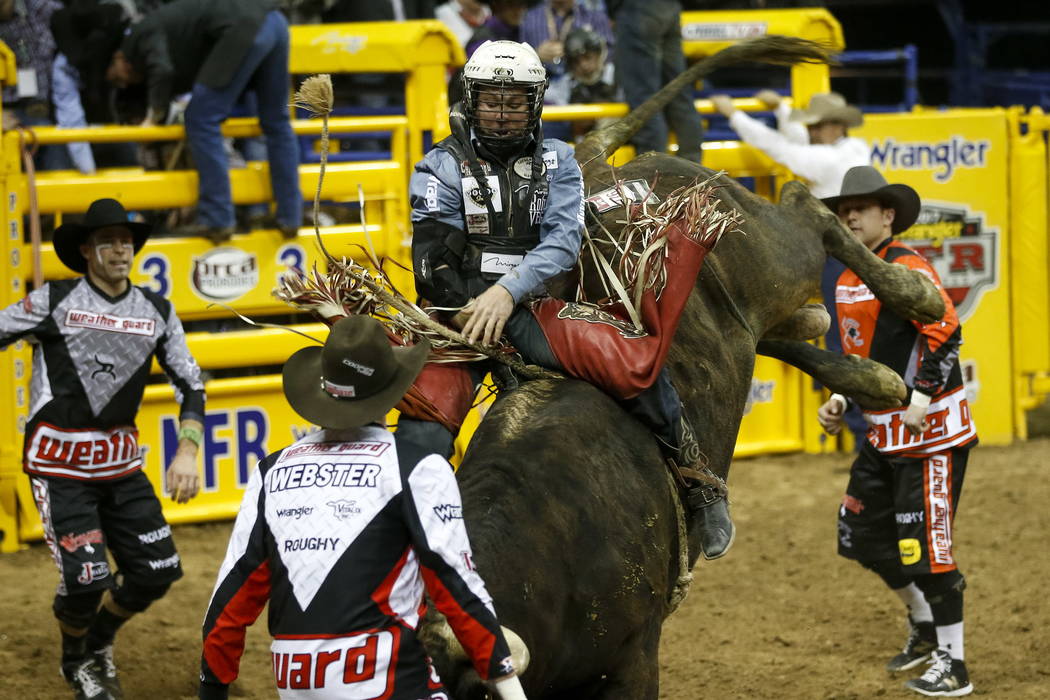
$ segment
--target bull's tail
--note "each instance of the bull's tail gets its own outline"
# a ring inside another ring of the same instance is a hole
[[[646,121],[664,109],[680,91],[719,68],[743,62],[756,62],[779,65],[793,65],[799,63],[826,63],[830,57],[830,48],[808,40],[791,37],[772,35],[735,44],[699,61],[688,68],[645,102],[618,121],[606,127],[590,133],[576,149],[576,158],[583,168],[585,177],[589,167],[601,166],[609,156],[626,143]]]

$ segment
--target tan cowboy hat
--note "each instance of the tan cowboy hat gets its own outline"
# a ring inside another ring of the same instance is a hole
[[[85,273],[87,269],[87,262],[80,250],[80,246],[85,243],[93,231],[110,226],[122,226],[127,228],[132,236],[134,253],[138,253],[149,237],[153,226],[143,223],[129,221],[127,212],[121,203],[112,198],[103,198],[93,202],[88,209],[81,223],[66,223],[58,227],[53,233],[53,244],[57,257],[70,269],[79,273]]]
[[[789,120],[799,122],[808,126],[824,122],[836,122],[844,124],[848,128],[859,127],[863,122],[863,115],[857,107],[847,104],[846,100],[838,93],[831,92],[812,95],[807,109],[795,109],[790,113]]]
[[[847,171],[843,179],[840,195],[821,200],[834,212],[838,214],[838,205],[843,199],[870,197],[879,200],[884,206],[895,210],[894,220],[891,225],[892,234],[897,235],[914,224],[918,217],[921,207],[920,197],[914,189],[905,184],[888,184],[883,175],[872,166],[855,166]]]
[[[333,325],[324,346],[303,348],[289,358],[283,369],[283,389],[289,404],[300,416],[321,427],[339,429],[361,426],[378,421],[401,400],[426,362],[430,347],[429,342],[423,341],[411,346],[393,346],[381,323],[371,317],[355,315],[340,320]]]

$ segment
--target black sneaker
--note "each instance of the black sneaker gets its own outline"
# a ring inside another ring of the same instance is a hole
[[[62,673],[67,682],[74,691],[76,700],[116,700],[105,686],[93,659],[89,658],[69,663],[62,664]]]
[[[106,689],[115,700],[123,700],[123,694],[113,657],[113,646],[109,645],[100,649],[91,652],[91,657],[95,663],[96,669]]]
[[[931,653],[930,666],[920,678],[911,680],[905,683],[906,688],[927,696],[940,697],[958,697],[967,695],[973,692],[973,685],[969,682],[968,674],[964,661],[954,659],[945,651],[938,649]]]
[[[931,652],[937,648],[936,630],[933,622],[913,622],[909,616],[910,629],[908,638],[901,652],[891,659],[887,664],[887,670],[891,672],[898,672],[911,669],[917,666],[929,657]]]

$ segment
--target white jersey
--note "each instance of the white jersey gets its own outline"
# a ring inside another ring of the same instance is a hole
[[[275,683],[282,698],[445,698],[416,634],[424,608],[424,588],[447,619],[483,678],[503,677],[514,671],[489,595],[473,566],[456,478],[448,462],[374,425],[345,431],[321,430],[264,459],[250,479],[204,623],[202,683],[227,684],[236,679],[245,631],[268,601]]]

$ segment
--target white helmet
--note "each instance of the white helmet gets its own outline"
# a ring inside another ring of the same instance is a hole
[[[498,151],[504,151],[524,144],[537,126],[542,112],[544,94],[547,84],[546,72],[535,50],[527,44],[502,40],[485,42],[477,48],[466,64],[463,71],[464,109],[468,120],[482,143]]]

